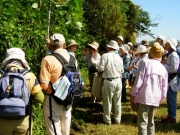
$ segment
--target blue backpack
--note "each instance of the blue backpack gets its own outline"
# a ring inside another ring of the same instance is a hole
[[[60,63],[62,64],[63,68],[61,76],[65,75],[68,79],[70,83],[70,85],[68,89],[66,90],[68,90],[66,98],[63,100],[62,100],[54,95],[55,91],[54,89],[52,93],[53,100],[54,99],[58,104],[63,105],[64,105],[66,111],[69,107],[67,106],[78,103],[79,100],[83,91],[82,79],[78,70],[75,64],[75,59],[71,54],[70,57],[70,61],[68,62],[61,54],[57,53],[52,53],[51,55],[55,56]],[[53,87],[51,88],[53,89]]]
[[[24,75],[30,71],[26,70],[21,71],[18,69],[19,70],[10,71],[10,69],[2,69],[4,70],[0,70],[1,75],[3,75],[0,78],[0,118],[5,119],[11,119],[9,120],[17,119],[21,119],[27,116],[28,115],[29,101],[30,93],[28,89]]]

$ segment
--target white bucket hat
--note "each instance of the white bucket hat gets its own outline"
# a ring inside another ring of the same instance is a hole
[[[136,53],[135,51],[136,55],[138,53],[146,53],[147,51],[147,47],[143,45],[139,45],[137,48]]]
[[[121,49],[125,52],[124,53],[128,54],[130,50],[130,47],[126,44],[123,45],[119,48]]]
[[[50,44],[53,45],[64,45],[65,43],[65,39],[63,35],[61,34],[53,34],[50,38]]]
[[[6,57],[4,61],[1,63],[1,68],[0,66],[1,69],[4,68],[10,59],[17,59],[21,60],[21,61],[23,65],[26,69],[30,70],[30,68],[26,60],[25,59],[25,53],[19,48],[12,48],[8,49],[6,53]]]
[[[93,42],[90,44],[88,44],[89,46],[96,50],[98,49],[99,45],[98,43],[94,41],[95,42]]]
[[[77,47],[78,43],[76,43],[76,41],[72,39],[70,39],[67,43],[67,47],[75,45],[76,45]]]
[[[130,42],[126,43],[132,47],[134,45]]]
[[[107,44],[107,47],[117,50],[119,49],[118,43],[116,41],[112,40]]]
[[[172,38],[170,38],[170,39],[166,41],[167,44],[167,41],[170,45],[172,49],[176,50],[177,45],[178,43],[176,39]]]
[[[161,35],[160,34],[157,38],[161,39],[163,42],[164,45],[165,43],[165,37]]]
[[[124,44],[124,38],[121,36],[117,36],[117,39],[120,39]]]

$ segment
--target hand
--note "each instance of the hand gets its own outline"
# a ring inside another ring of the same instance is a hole
[[[137,68],[136,64],[134,62],[132,65],[132,68]]]
[[[130,99],[130,104],[134,102],[134,100],[135,96],[131,96]]]
[[[90,54],[90,58],[91,58],[95,55],[95,51],[91,49],[89,52]]]
[[[48,38],[46,38],[46,43],[49,48],[50,45],[50,39]]]

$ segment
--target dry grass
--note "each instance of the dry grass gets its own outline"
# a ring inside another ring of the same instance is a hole
[[[113,125],[107,125],[103,124],[102,115],[102,102],[92,105],[86,105],[85,102],[89,100],[90,93],[88,91],[89,87],[87,86],[84,93],[79,105],[76,109],[74,109],[72,116],[72,123],[71,134],[74,135],[136,135],[137,133],[137,127],[136,123],[133,123],[133,119],[136,115],[136,113],[132,111],[130,107],[129,102],[126,103],[122,103],[122,117],[121,124],[119,125],[111,124]],[[166,101],[165,100],[157,110],[155,116],[156,131],[156,135],[179,135],[180,133],[180,110],[178,109],[177,110],[177,115],[176,120],[177,118],[177,122],[176,124],[172,123],[173,124],[163,123],[160,121],[161,117],[167,115]],[[180,95],[178,92],[178,108],[179,108],[180,104]],[[127,91],[129,94],[129,89]],[[128,98],[129,100],[129,96],[128,94]]]

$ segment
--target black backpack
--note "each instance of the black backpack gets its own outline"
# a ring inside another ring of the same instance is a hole
[[[53,91],[51,95],[56,102],[61,105],[64,105],[66,111],[67,110],[68,110],[71,105],[78,102],[83,91],[82,80],[82,79],[78,70],[75,64],[75,60],[74,56],[70,55],[70,61],[68,62],[61,54],[57,53],[52,53],[51,55],[55,56],[61,64],[62,64],[63,68],[61,76],[63,76],[65,75],[68,79],[70,83],[70,87],[69,87],[67,96],[64,101],[54,95],[55,91],[52,86]]]

